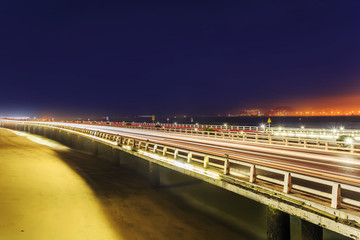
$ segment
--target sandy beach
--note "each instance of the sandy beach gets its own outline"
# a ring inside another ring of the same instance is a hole
[[[235,232],[213,220],[187,207],[172,196],[164,192],[151,188],[145,178],[128,169],[116,167],[111,163],[83,152],[72,150],[55,142],[36,136],[17,134],[8,130],[0,129],[0,239],[34,239],[38,240],[53,239],[125,239],[129,240],[168,239],[243,239]]]

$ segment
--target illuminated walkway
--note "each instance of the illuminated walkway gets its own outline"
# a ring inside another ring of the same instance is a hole
[[[201,215],[188,211],[184,211],[174,203],[170,201],[168,196],[153,190],[142,181],[121,169],[114,170],[113,165],[100,161],[82,153],[71,151],[63,146],[42,138],[33,136],[30,141],[24,136],[19,136],[7,130],[0,129],[0,239],[34,239],[38,240],[57,239],[104,239],[108,240],[115,239],[205,239],[243,239],[230,230],[215,223]]]

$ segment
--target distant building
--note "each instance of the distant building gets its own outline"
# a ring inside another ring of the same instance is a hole
[[[293,108],[286,106],[281,106],[283,107],[279,107],[272,109],[271,109],[264,115],[271,116],[294,116],[295,114],[295,110]]]
[[[246,109],[242,110],[239,114],[241,116],[262,116],[260,109]]]

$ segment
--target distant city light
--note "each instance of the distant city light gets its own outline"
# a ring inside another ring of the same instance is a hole
[[[353,144],[354,142],[353,138],[349,137],[348,136],[345,140],[346,143],[349,144]]]
[[[0,118],[14,119],[21,120],[32,119],[29,117],[19,117],[5,116],[0,116]]]

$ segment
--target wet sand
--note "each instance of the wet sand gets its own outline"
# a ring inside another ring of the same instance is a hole
[[[19,136],[8,130],[0,129],[0,239],[125,239],[129,240],[168,239],[248,239],[239,234],[183,204],[172,195],[158,189],[152,189],[145,178],[141,177],[133,171],[122,167],[116,167],[111,163],[83,152],[68,149],[59,145],[50,145],[51,141],[45,140],[46,145],[36,143],[23,136]]]

